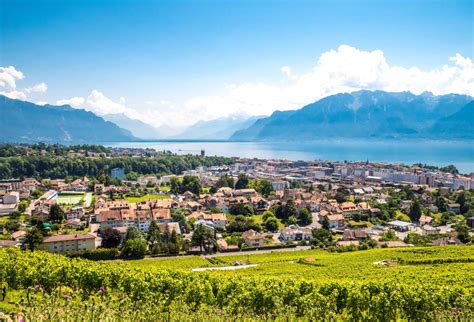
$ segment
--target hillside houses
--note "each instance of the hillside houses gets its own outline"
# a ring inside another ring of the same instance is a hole
[[[171,201],[154,200],[138,203],[133,203],[121,200],[123,201],[113,201],[107,202],[99,201],[98,206],[94,211],[95,217],[95,221],[102,227],[127,227],[134,226],[141,232],[147,232],[150,225],[153,220],[159,223],[167,223],[171,222]]]

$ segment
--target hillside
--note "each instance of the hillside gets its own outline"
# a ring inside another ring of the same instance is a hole
[[[82,143],[134,140],[135,138],[130,132],[119,127],[112,122],[108,122],[92,113],[81,109],[75,109],[67,105],[61,106],[46,105],[42,106],[24,101],[12,99],[0,95],[0,112],[2,116],[0,119],[0,142],[6,142],[29,143],[35,142],[56,143]]]
[[[36,251],[24,252],[18,249],[0,249],[0,272],[10,272],[0,275],[0,282],[7,286],[6,301],[0,300],[0,308],[9,313],[23,312],[27,318],[32,315],[37,321],[50,321],[52,315],[58,320],[111,320],[222,321],[267,321],[271,320],[284,321],[368,320],[379,321],[412,320],[451,320],[453,315],[460,321],[471,321],[474,315],[474,305],[472,297],[473,277],[473,246],[448,246],[444,247],[393,249],[377,249],[344,253],[331,253],[320,250],[296,251],[251,254],[245,252],[236,256],[220,256],[208,260],[199,256],[123,261],[96,262],[82,259],[72,259],[59,255]],[[221,266],[231,265],[237,261],[254,265],[233,270],[215,270]],[[193,272],[191,268],[212,266],[213,272]]]
[[[250,126],[261,117],[257,116],[241,116],[237,117],[228,117],[207,121],[200,121],[189,127],[179,134],[171,137],[173,139],[216,140],[226,140],[230,138],[234,132],[246,128]]]
[[[143,139],[157,139],[165,137],[167,135],[163,131],[139,120],[132,119],[123,114],[107,114],[102,117],[106,120],[114,123],[118,126],[131,132],[135,137]]]
[[[439,138],[445,139],[460,138],[459,134],[453,134],[443,126],[453,126],[454,118],[450,122],[441,120],[459,112],[460,116],[454,117],[458,120],[464,118],[469,122],[474,122],[473,115],[460,110],[474,99],[470,96],[453,94],[437,96],[427,92],[417,96],[409,92],[393,93],[381,91],[359,91],[357,92],[340,94],[329,96],[295,111],[277,112],[266,118],[259,120],[245,130],[237,131],[231,136],[231,140],[267,141],[290,140],[308,140],[324,138]],[[474,139],[473,131],[458,129],[464,138]],[[436,123],[439,132],[430,130]]]
[[[446,137],[462,139],[472,139],[474,131],[474,101],[473,101],[466,105],[457,112],[447,117],[442,118],[435,123],[430,129],[429,131],[432,136],[442,138]]]

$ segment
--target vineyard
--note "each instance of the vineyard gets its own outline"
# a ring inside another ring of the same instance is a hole
[[[474,320],[474,246],[460,247],[397,249],[380,249],[347,253],[330,253],[318,250],[283,252],[206,258],[196,257],[150,259],[134,261],[94,262],[40,252],[25,252],[9,249],[0,250],[0,284],[5,287],[6,299],[0,302],[0,311],[16,313],[21,311],[23,319],[45,320],[205,320],[325,320],[330,319],[353,320],[446,320],[451,319]],[[257,265],[253,267],[232,271],[192,272],[191,268],[232,265],[236,263]]]

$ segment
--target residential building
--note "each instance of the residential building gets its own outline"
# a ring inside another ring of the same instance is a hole
[[[244,243],[248,246],[255,247],[265,246],[265,234],[257,232],[251,229],[242,233],[242,238],[244,239]]]
[[[311,240],[312,236],[312,229],[307,227],[300,227],[292,225],[293,226],[285,227],[280,233],[280,239],[287,242],[290,241],[307,241]]]
[[[46,237],[43,241],[42,248],[50,252],[63,254],[66,253],[76,253],[82,251],[88,250],[92,250],[96,248],[96,236],[91,234],[70,234],[68,235],[57,235]]]
[[[3,203],[6,204],[16,204],[18,203],[20,199],[19,192],[17,191],[10,191],[3,196]]]

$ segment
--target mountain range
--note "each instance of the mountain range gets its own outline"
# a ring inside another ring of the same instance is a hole
[[[407,92],[392,93],[392,92],[362,90],[357,92],[337,94],[323,98],[298,110],[284,111],[276,111],[268,117],[252,117],[236,116],[198,122],[177,134],[178,129],[165,126],[157,128],[138,120],[131,119],[123,114],[110,114],[100,117],[91,112],[67,106],[37,105],[29,102],[13,99],[0,95],[0,142],[10,142],[27,143],[42,141],[48,143],[69,143],[112,142],[145,139],[176,139],[250,141],[306,141],[329,138],[416,138],[466,140],[474,140],[474,98],[466,95],[452,94],[437,96],[427,92],[417,95]]]
[[[392,92],[362,90],[357,92],[332,95],[297,110],[287,111],[276,111],[271,116],[260,119],[246,129],[236,131],[230,139],[236,141],[305,141],[324,138],[418,138],[441,139],[474,139],[473,96],[453,94],[436,96],[428,92],[417,95],[408,92],[390,93]]]
[[[114,123],[120,127],[129,131],[136,137],[142,139],[151,139],[149,140],[166,138],[176,131],[176,130],[170,127],[162,126],[158,127],[154,127],[142,121],[130,118],[124,114],[119,113],[117,114],[108,114],[101,116],[106,120]]]
[[[136,139],[131,132],[121,128],[111,122],[106,121],[93,113],[80,109],[75,109],[67,105],[59,106],[46,105],[42,106],[24,101],[13,99],[0,95],[0,142],[31,143],[35,142],[56,143],[82,143],[99,142],[128,141]]]
[[[236,131],[247,128],[260,118],[263,116],[230,116],[207,121],[200,121],[189,127],[179,134],[168,138],[173,139],[177,139],[184,140],[188,139],[199,140],[228,140]]]

